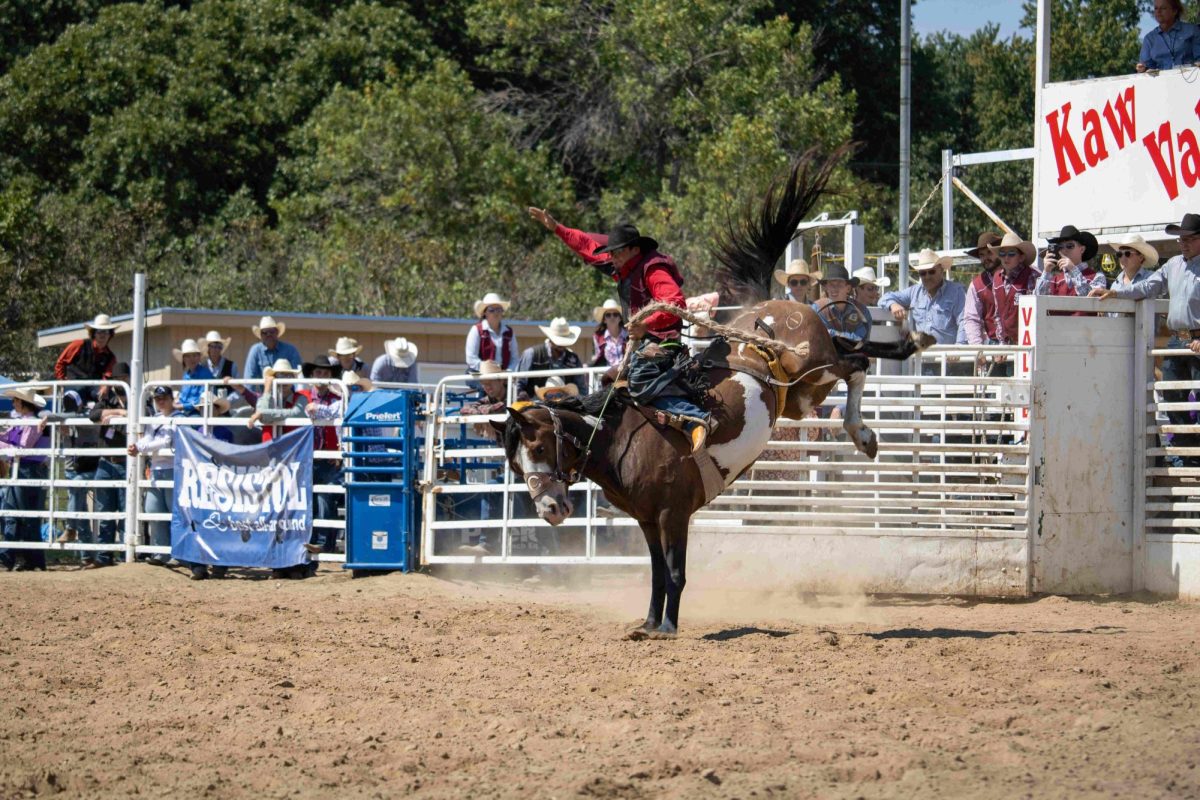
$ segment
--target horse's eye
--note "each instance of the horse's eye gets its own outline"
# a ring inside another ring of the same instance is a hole
[[[532,450],[535,456],[540,456],[544,455],[545,451],[545,447],[539,444]]]

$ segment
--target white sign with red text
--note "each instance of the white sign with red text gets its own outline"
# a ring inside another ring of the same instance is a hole
[[[1014,377],[1030,381],[1033,369],[1033,352],[1032,348],[1036,339],[1036,317],[1034,304],[1037,297],[1031,295],[1024,295],[1018,298],[1018,345],[1031,349],[1018,353]],[[1028,421],[1030,413],[1029,406],[1027,405],[1021,409],[1020,419]]]
[[[1092,232],[1116,228],[1159,227],[1179,222],[1185,214],[1200,211],[1200,83],[1194,71],[1174,70],[1068,83],[1049,84],[1043,87],[1036,183],[1038,195],[1037,236],[1055,235],[1067,223]]]

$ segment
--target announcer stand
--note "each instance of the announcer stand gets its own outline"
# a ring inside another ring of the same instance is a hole
[[[426,395],[422,390],[405,389],[353,393],[342,425],[350,432],[343,438],[346,481],[346,561],[343,568],[352,570],[355,578],[379,571],[412,571],[416,563],[420,525],[420,503],[416,496],[420,466],[418,451],[422,444],[417,435],[417,423],[424,412]]]

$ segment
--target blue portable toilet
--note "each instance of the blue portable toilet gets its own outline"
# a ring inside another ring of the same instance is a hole
[[[379,390],[352,394],[343,425],[350,431],[342,440],[349,445],[344,454],[346,505],[346,561],[344,568],[353,570],[356,577],[374,571],[413,571],[417,560],[421,504],[417,490],[420,465],[416,425],[417,417],[423,411],[424,393],[412,390]]]

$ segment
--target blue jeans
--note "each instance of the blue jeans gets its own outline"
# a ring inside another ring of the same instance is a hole
[[[173,488],[162,488],[152,487],[147,492],[145,500],[145,512],[150,513],[171,513],[173,505]],[[150,544],[156,546],[171,547],[171,523],[167,521],[154,521],[149,523],[150,531]],[[153,481],[173,481],[173,467],[157,467],[151,469],[151,476]],[[157,558],[171,558],[168,554]]]
[[[686,397],[678,396],[660,396],[653,399],[650,404],[654,407],[671,414],[686,416],[707,420],[709,416],[708,412],[702,409]],[[694,425],[688,425],[689,431]]]
[[[65,527],[73,529],[77,532],[78,540],[83,543],[92,543],[92,528],[90,522],[87,518],[78,518],[69,516],[74,513],[86,512],[88,508],[88,497],[91,490],[87,488],[68,488],[67,516],[65,522]],[[67,480],[72,481],[89,481],[94,479],[95,474],[94,470],[82,471],[67,468],[64,473]]]
[[[95,507],[97,512],[119,512],[124,510],[125,493],[123,488],[112,488],[104,487],[95,489]],[[126,470],[123,463],[119,464],[106,458],[101,458],[95,473],[95,480],[115,480],[124,481],[126,477]],[[124,530],[124,522],[116,519],[103,519],[98,522],[98,544],[116,544],[117,535]],[[111,551],[97,551],[95,558],[96,562],[102,564],[113,564],[115,554]]]
[[[328,484],[343,485],[343,475],[341,465],[339,461],[320,460],[314,461],[313,472],[313,485]],[[314,492],[314,519],[327,520],[337,520],[340,495]],[[318,528],[314,526],[310,542],[316,544],[323,537],[322,550],[329,553],[337,551],[338,528]]]
[[[1162,365],[1163,381],[1200,381],[1200,356],[1175,356],[1165,358]],[[1177,433],[1172,435],[1172,445],[1178,447],[1200,447],[1200,436],[1193,433]],[[1189,425],[1194,424],[1191,411],[1168,411],[1167,415],[1171,425]],[[1173,389],[1162,391],[1164,401],[1170,403],[1188,402],[1189,389]],[[1186,348],[1190,343],[1173,336],[1168,344],[1169,348]],[[1193,455],[1185,460],[1189,466],[1199,462]],[[1195,391],[1200,392],[1200,386]]]
[[[45,489],[40,487],[18,486],[5,486],[0,501],[0,508],[27,511],[45,509]],[[42,519],[34,518],[3,516],[3,535],[5,541],[37,542],[41,540]],[[45,550],[0,550],[0,563],[7,567],[19,565],[40,569],[45,569]],[[23,460],[14,476],[18,479],[45,479],[48,472],[45,462],[31,463]]]

